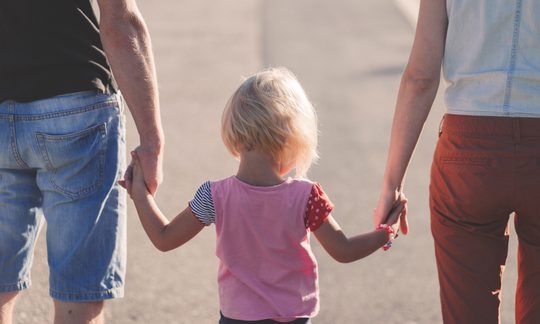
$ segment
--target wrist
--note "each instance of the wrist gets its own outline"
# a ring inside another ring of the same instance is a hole
[[[162,154],[164,149],[164,143],[163,141],[158,139],[151,140],[145,139],[147,140],[141,140],[139,147],[136,151],[139,153],[144,153],[153,155],[158,156]]]
[[[148,193],[140,193],[138,194],[132,193],[131,198],[136,208],[148,208],[147,206],[151,205],[150,200],[151,202],[152,196]]]
[[[379,231],[386,234],[385,235],[386,241],[394,240],[396,233],[395,229],[391,226],[387,224],[379,224],[376,229]]]
[[[384,233],[386,238],[385,242],[386,242],[382,247],[383,250],[386,251],[392,246],[392,242],[396,236],[396,232],[393,227],[387,224],[380,224],[377,226],[377,230]]]
[[[131,197],[134,202],[135,203],[139,203],[147,201],[153,198],[153,197],[149,191],[146,187],[146,185],[143,185],[143,187],[134,185],[132,189]]]
[[[381,195],[386,196],[391,196],[398,197],[401,192],[403,191],[403,187],[401,183],[398,183],[394,181],[385,181],[382,186]]]
[[[160,129],[149,134],[141,134],[139,140],[140,138],[140,146],[147,150],[158,153],[158,154],[162,152],[163,149],[165,144],[165,140],[163,132]]]

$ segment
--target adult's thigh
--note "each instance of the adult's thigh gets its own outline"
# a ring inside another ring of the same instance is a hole
[[[488,139],[443,133],[438,142],[431,171],[430,196],[431,225],[434,242],[439,279],[441,304],[444,323],[460,324],[464,323],[487,324],[498,323],[502,278],[508,247],[507,222],[511,209],[511,192],[505,189],[507,181],[511,178],[511,173],[505,171],[506,165],[504,155],[497,154],[505,151],[499,144]]]
[[[520,157],[516,173],[516,206],[515,227],[519,242],[518,247],[518,281],[516,293],[516,324],[527,324],[540,323],[540,210],[539,206],[540,196],[540,133],[540,120],[529,120],[528,123],[522,123],[526,135],[528,126],[535,130],[535,136],[522,138],[517,147],[517,151]]]
[[[50,107],[43,105],[41,115],[22,121],[35,141],[43,166],[37,172],[37,183],[43,195],[43,213],[47,221],[47,250],[50,273],[49,278],[51,296],[57,300],[67,302],[93,302],[122,296],[125,271],[126,251],[125,243],[126,193],[117,183],[125,164],[125,145],[122,113],[115,95],[111,96],[101,94],[93,95],[84,93],[55,99]]]
[[[35,183],[36,172],[32,170],[5,169],[0,169],[0,292],[10,292],[22,290],[30,286],[30,271],[35,243],[42,222],[42,218],[38,208],[41,204],[41,195]]]

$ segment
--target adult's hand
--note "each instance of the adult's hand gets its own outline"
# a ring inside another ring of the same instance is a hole
[[[401,232],[405,235],[407,234],[409,228],[407,218],[407,200],[405,196],[402,191],[396,190],[390,190],[381,192],[377,206],[374,211],[373,217],[373,221],[375,226],[386,223],[390,214],[394,208],[398,207],[405,202],[403,209],[399,215],[400,219],[400,228]]]
[[[159,186],[163,180],[163,170],[162,166],[163,158],[163,153],[162,148],[158,148],[152,145],[146,145],[140,144],[135,150],[139,160],[140,166],[142,170],[147,188],[151,195],[155,195]]]

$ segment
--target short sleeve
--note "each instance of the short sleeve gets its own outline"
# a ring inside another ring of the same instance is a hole
[[[306,227],[312,231],[314,231],[319,228],[326,219],[327,219],[334,208],[334,206],[325,193],[319,183],[314,183],[311,190],[308,200],[306,208],[305,223]]]
[[[210,225],[215,222],[215,211],[212,197],[210,181],[205,181],[198,189],[193,199],[189,202],[189,206],[197,218],[206,226]]]

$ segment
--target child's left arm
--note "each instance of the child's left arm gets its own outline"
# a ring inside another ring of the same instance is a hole
[[[146,233],[156,248],[163,252],[171,250],[182,245],[190,240],[200,232],[205,226],[198,220],[189,207],[180,212],[171,222],[162,214],[153,197],[147,189],[137,155],[133,152],[133,175],[131,184],[131,188],[127,188],[133,200],[142,225]]]
[[[378,229],[371,232],[350,237],[346,236],[334,218],[330,215],[313,233],[326,251],[338,262],[347,263],[361,259],[371,254],[383,246],[393,238],[391,234],[386,229]],[[391,212],[388,217],[387,224],[392,227],[395,233],[399,227],[399,219],[400,215],[405,209],[406,200],[402,200]]]

